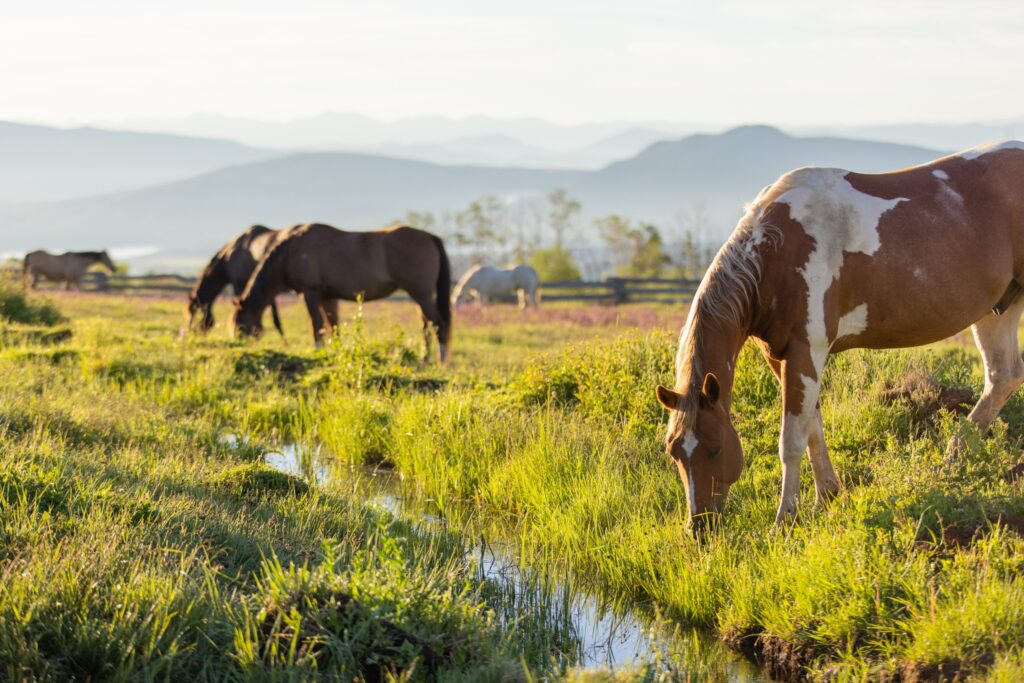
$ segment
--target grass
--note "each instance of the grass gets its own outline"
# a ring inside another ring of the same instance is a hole
[[[849,352],[833,358],[826,372],[823,405],[827,438],[845,489],[831,507],[816,509],[809,467],[805,467],[799,522],[781,533],[770,530],[781,479],[776,446],[781,402],[775,380],[756,354],[745,350],[739,363],[733,412],[745,448],[746,470],[729,497],[725,528],[701,546],[685,535],[685,495],[662,450],[665,415],[652,394],[657,382],[668,382],[681,311],[667,309],[463,310],[457,318],[450,366],[423,365],[415,311],[405,304],[372,304],[324,350],[314,351],[299,307],[286,307],[287,343],[270,334],[256,343],[230,342],[219,328],[207,338],[179,338],[181,301],[72,295],[59,299],[74,335],[56,343],[27,335],[5,338],[0,353],[0,505],[3,511],[0,533],[0,668],[9,677],[264,679],[287,676],[396,676],[474,680],[530,675],[587,680],[651,679],[654,669],[614,673],[567,669],[559,654],[565,635],[542,603],[528,608],[505,588],[475,578],[465,538],[419,529],[364,505],[349,491],[266,470],[259,443],[319,442],[342,463],[387,463],[445,512],[470,509],[502,526],[532,565],[547,573],[570,572],[578,588],[663,615],[674,623],[713,631],[739,650],[757,654],[779,670],[844,680],[953,676],[1015,680],[1024,666],[1024,495],[1020,476],[1024,402],[1015,395],[990,435],[975,434],[921,391],[891,392],[909,377],[930,377],[941,388],[980,390],[980,363],[974,351],[952,343],[913,351]],[[956,463],[943,459],[948,437],[966,429],[968,450]]]

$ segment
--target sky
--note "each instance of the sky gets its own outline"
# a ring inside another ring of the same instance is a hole
[[[566,124],[629,120],[731,125],[753,122],[793,125],[992,121],[1024,117],[1024,3],[1017,0],[866,0],[835,2],[824,0],[727,1],[483,0],[274,0],[177,0],[173,3],[105,0],[40,0],[4,4],[0,32],[0,119],[63,125],[180,117],[201,113],[286,121],[330,111],[357,112],[387,120],[423,115],[538,117]]]

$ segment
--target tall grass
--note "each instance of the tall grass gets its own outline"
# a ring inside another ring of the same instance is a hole
[[[975,354],[953,346],[899,352],[850,352],[834,358],[826,372],[823,405],[827,439],[845,488],[831,507],[815,508],[810,469],[805,467],[798,523],[771,532],[780,479],[777,451],[780,397],[774,378],[754,352],[744,351],[738,367],[733,416],[745,447],[746,472],[730,493],[724,528],[702,545],[686,535],[684,492],[662,449],[664,417],[652,387],[670,380],[675,331],[661,325],[664,316],[634,316],[644,327],[618,326],[619,318],[580,328],[551,315],[515,318],[490,312],[458,328],[449,367],[422,363],[418,325],[399,308],[369,307],[326,350],[313,351],[298,310],[286,314],[290,341],[234,342],[219,335],[177,340],[181,304],[83,297],[68,300],[74,336],[55,345],[27,337],[0,352],[0,502],[4,519],[0,542],[0,669],[14,678],[260,678],[366,674],[356,662],[379,661],[399,675],[454,678],[495,680],[527,669],[542,676],[559,677],[566,660],[551,654],[561,637],[548,609],[527,609],[509,630],[507,616],[527,606],[474,576],[465,538],[416,530],[384,513],[366,509],[342,488],[273,477],[252,464],[267,448],[291,439],[320,444],[345,462],[391,464],[412,486],[450,512],[470,506],[483,518],[501,518],[522,554],[541,571],[568,571],[579,589],[601,591],[612,601],[652,609],[675,623],[713,631],[737,647],[822,677],[862,679],[965,674],[1015,681],[1024,647],[1021,449],[1024,402],[1014,396],[991,434],[976,434],[946,410],[933,413],[913,392],[894,397],[891,387],[910,376],[931,376],[941,387],[980,389],[980,365]],[[949,436],[965,432],[969,448],[956,462],[943,457]]]

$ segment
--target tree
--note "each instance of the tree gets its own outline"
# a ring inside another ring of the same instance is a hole
[[[427,211],[422,212],[411,210],[406,213],[404,218],[394,221],[394,223],[418,228],[430,232],[435,232],[437,228],[437,221],[433,212]]]
[[[540,242],[540,231],[544,221],[543,208],[537,198],[521,199],[510,206],[505,213],[506,222],[510,225],[512,248],[512,258],[515,263],[526,263],[530,255]]]
[[[664,275],[667,266],[671,263],[671,259],[665,251],[664,243],[659,230],[654,225],[646,224],[635,228],[629,220],[614,213],[594,221],[602,238],[608,246],[611,254],[615,275],[627,277],[659,277]]]
[[[671,257],[665,252],[663,240],[656,226],[649,224],[645,224],[638,231],[639,235],[636,243],[632,261],[629,268],[631,277],[654,278],[663,276],[667,267],[672,263]]]
[[[680,245],[677,254],[680,273],[682,277],[696,279],[701,278],[714,256],[709,240],[710,221],[706,206],[703,201],[695,201],[688,210],[681,210],[676,213],[676,223],[681,231]]]
[[[472,201],[464,210],[456,213],[455,220],[457,231],[455,236],[457,243],[473,246],[471,257],[475,263],[483,262],[490,251],[490,246],[495,246],[503,257],[508,237],[499,224],[504,206],[495,195],[488,195]]]
[[[566,190],[561,187],[550,192],[547,199],[548,207],[548,223],[554,235],[554,246],[561,249],[564,245],[564,240],[566,236],[575,226],[576,219],[581,209],[581,205],[577,200],[569,198]]]
[[[531,254],[529,263],[537,272],[542,282],[569,281],[581,281],[581,273],[570,252],[562,247],[555,246],[550,248],[538,249]]]

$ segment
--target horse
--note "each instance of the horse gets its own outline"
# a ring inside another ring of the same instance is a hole
[[[61,254],[51,254],[41,249],[27,253],[24,259],[22,271],[23,282],[27,288],[35,289],[41,277],[54,282],[62,283],[64,289],[70,289],[73,284],[75,288],[80,287],[81,280],[87,270],[94,264],[101,264],[113,274],[116,268],[106,250],[100,251],[68,252]]]
[[[501,269],[489,266],[476,266],[469,269],[460,279],[453,290],[452,299],[453,304],[475,298],[483,305],[495,297],[515,293],[521,309],[525,309],[527,305],[539,308],[539,295],[540,279],[536,271],[528,265],[518,265],[509,269]]]
[[[232,331],[240,336],[257,336],[262,332],[261,320],[263,311],[276,293],[290,289],[302,294],[311,319],[314,341],[319,348],[338,325],[338,299],[369,301],[386,297],[399,289],[406,291],[421,309],[427,358],[431,347],[430,328],[434,328],[438,341],[441,362],[446,361],[451,327],[451,312],[449,296],[451,285],[450,265],[443,243],[436,235],[408,226],[394,226],[370,232],[346,232],[327,225],[317,223],[294,226],[286,231],[258,265],[236,305],[232,320]]]
[[[263,256],[280,236],[280,232],[261,225],[252,225],[222,247],[212,258],[189,295],[186,317],[188,329],[193,329],[197,312],[202,312],[199,330],[204,333],[214,326],[212,310],[214,302],[226,286],[230,283],[236,296],[243,292],[250,276]],[[284,336],[276,301],[272,300],[270,304],[274,324],[279,333]]]
[[[1024,142],[1006,142],[972,149],[914,167],[881,174],[866,174],[831,168],[803,168],[787,173],[759,193],[703,277],[681,332],[676,358],[674,389],[657,386],[657,399],[670,413],[665,445],[686,490],[690,528],[699,531],[719,520],[730,485],[738,480],[743,466],[742,446],[729,414],[737,355],[748,337],[756,343],[781,385],[783,406],[779,453],[782,465],[782,489],[774,525],[778,526],[796,516],[802,454],[808,450],[818,504],[825,504],[841,489],[826,448],[819,398],[822,375],[828,355],[855,348],[880,349],[918,346],[942,340],[970,326],[984,362],[984,391],[968,417],[981,431],[987,428],[1024,377],[1017,335],[1024,298]]]

